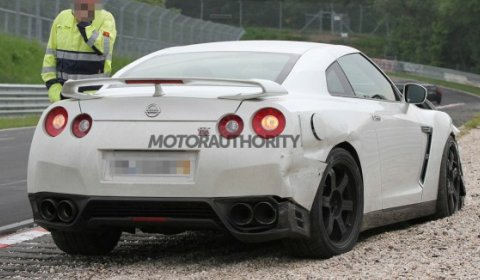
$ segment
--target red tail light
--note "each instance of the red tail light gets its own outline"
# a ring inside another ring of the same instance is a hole
[[[264,108],[255,113],[252,121],[252,125],[253,129],[258,136],[265,138],[272,138],[276,137],[282,133],[285,128],[286,122],[285,116],[278,110],[274,108]]]
[[[51,136],[54,137],[58,136],[63,131],[67,124],[68,120],[68,114],[65,108],[61,107],[55,107],[47,114],[44,125],[46,133]]]
[[[242,133],[244,126],[243,120],[238,116],[236,115],[227,115],[221,119],[218,125],[218,129],[221,135],[227,139],[231,139],[237,137]]]
[[[89,115],[85,114],[81,114],[74,119],[72,123],[72,133],[78,138],[82,138],[87,135],[91,128],[93,123],[92,119]]]

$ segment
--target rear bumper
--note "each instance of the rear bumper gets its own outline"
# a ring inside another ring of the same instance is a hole
[[[293,238],[308,237],[310,230],[310,215],[308,211],[292,201],[272,196],[238,197],[226,198],[155,198],[121,197],[88,196],[43,192],[29,195],[35,222],[48,230],[61,230],[65,231],[88,230],[93,231],[108,227],[131,231],[137,228],[147,232],[174,232],[186,230],[200,230],[204,229],[225,230],[229,232],[238,239],[245,242],[261,242],[286,238]],[[232,217],[232,206],[241,203],[253,207],[261,202],[267,203],[275,209],[276,219],[270,224],[259,224],[255,219],[244,225],[238,225]],[[47,220],[42,213],[41,206],[46,199],[50,199],[57,207],[61,201],[70,201],[74,206],[74,216],[70,222],[63,222],[56,218]]]

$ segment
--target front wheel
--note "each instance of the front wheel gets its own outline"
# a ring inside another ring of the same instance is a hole
[[[75,255],[105,255],[112,251],[116,247],[122,232],[118,230],[102,230],[94,232],[78,231],[74,232],[64,231],[52,231],[51,234],[54,241],[58,248],[68,254]]]
[[[312,207],[311,214],[311,234],[310,238],[285,240],[284,242],[287,247],[294,255],[302,257],[319,258],[329,258],[350,251],[356,243],[361,227],[363,216],[363,182],[360,170],[355,160],[350,153],[343,149],[339,148],[332,150],[327,160],[328,164],[325,170]]]
[[[458,151],[457,144],[453,138],[454,137],[449,137],[444,148],[439,177],[438,193],[437,197],[436,218],[443,218],[452,215],[463,207],[464,201],[464,195],[462,189],[463,180],[460,159]]]

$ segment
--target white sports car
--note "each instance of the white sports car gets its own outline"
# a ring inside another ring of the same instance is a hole
[[[165,49],[141,58],[123,69],[110,79],[68,81],[64,86],[63,96],[69,99],[54,104],[45,111],[35,132],[29,157],[28,190],[35,222],[50,231],[57,247],[70,254],[106,254],[116,246],[122,232],[146,232],[172,234],[188,230],[214,229],[226,231],[242,241],[255,242],[282,239],[293,254],[308,257],[327,258],[353,249],[360,231],[422,216],[445,217],[462,208],[465,192],[460,159],[455,136],[457,131],[448,115],[440,111],[418,108],[426,99],[426,89],[416,84],[406,84],[403,97],[390,79],[369,59],[357,50],[349,47],[314,43],[269,41],[241,41],[203,44]],[[93,86],[103,86],[95,95],[81,92]]]

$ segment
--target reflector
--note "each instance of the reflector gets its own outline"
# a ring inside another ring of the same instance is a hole
[[[72,133],[78,138],[82,138],[88,134],[91,128],[92,124],[92,118],[87,114],[81,114],[74,119],[72,123]]]
[[[242,133],[244,126],[243,121],[239,116],[235,115],[231,114],[233,115],[228,115],[222,118],[219,123],[218,126],[219,133],[224,137],[228,139],[231,139],[237,137]]]

